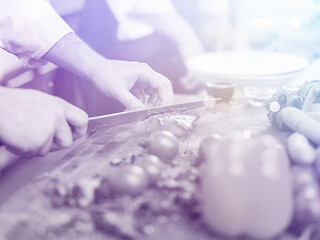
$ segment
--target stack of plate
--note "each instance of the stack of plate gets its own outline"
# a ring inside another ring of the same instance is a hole
[[[297,77],[299,73],[303,71],[308,65],[308,61],[303,57],[290,54],[279,53],[273,52],[255,51],[237,52],[232,51],[228,52],[215,52],[202,54],[189,59],[187,64],[189,69],[196,75],[196,77],[206,82],[210,81],[215,82],[233,82],[238,86],[253,85],[270,86],[279,87],[287,84]]]

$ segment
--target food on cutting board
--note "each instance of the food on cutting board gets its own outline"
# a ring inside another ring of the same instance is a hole
[[[204,171],[201,176],[202,183],[203,207],[203,213],[205,221],[213,230],[221,235],[229,237],[237,237],[244,236],[256,239],[270,239],[276,236],[285,230],[291,222],[293,211],[292,187],[289,161],[286,154],[285,148],[274,138],[268,135],[262,136],[258,138],[248,139],[244,138],[241,134],[237,134],[230,137],[221,139],[213,138],[200,146],[207,149],[203,155],[205,160]]]
[[[320,103],[320,79],[315,81],[305,82],[302,86],[294,88],[290,88],[277,92],[267,104],[268,116],[271,124],[281,130],[290,130],[301,133],[315,144],[320,144]]]
[[[287,147],[289,155],[293,162],[297,163],[306,164],[312,164],[315,160],[315,151],[314,149],[305,136],[297,132],[295,132],[288,137],[287,142]]]
[[[146,148],[149,154],[151,154],[156,156],[163,160],[167,161],[168,160],[172,160],[177,154],[179,150],[179,147],[178,140],[175,135],[168,131],[164,130],[160,130],[160,131],[153,132],[148,138],[146,142]]]
[[[320,122],[312,118],[304,112],[296,108],[291,107],[288,107],[284,108],[280,111],[279,116],[289,129],[295,132],[296,131],[302,134],[314,143],[318,145],[320,144]]]
[[[90,221],[98,231],[107,234],[113,233],[121,239],[139,239],[144,235],[151,235],[163,224],[172,224],[180,219],[188,221],[201,232],[207,232],[208,236],[223,235],[221,236],[260,239],[273,239],[288,229],[293,234],[297,229],[320,222],[320,202],[319,187],[317,181],[318,174],[312,167],[317,160],[316,154],[306,159],[301,155],[296,156],[296,151],[306,148],[316,153],[307,139],[298,134],[293,134],[289,139],[286,147],[281,144],[273,137],[266,135],[249,138],[241,133],[236,133],[229,136],[223,136],[215,134],[202,140],[196,153],[179,151],[170,157],[170,161],[166,158],[161,158],[149,153],[146,145],[143,153],[134,153],[127,159],[113,163],[105,173],[86,180],[87,184],[81,184],[75,183],[68,186],[56,183],[51,191],[51,203],[56,208],[78,208],[91,216]],[[153,137],[159,134],[173,137],[168,133],[161,130],[149,135],[146,141],[158,139]],[[293,146],[289,146],[295,138],[302,138],[298,150]],[[175,143],[180,145],[180,139],[175,138]]]
[[[149,132],[153,132],[159,130],[165,130],[169,131],[178,137],[185,136],[189,135],[192,131],[196,125],[200,116],[194,113],[178,112],[169,112],[171,113],[166,113],[154,115],[148,118],[147,121]]]
[[[314,225],[319,229],[320,217],[320,190],[318,180],[320,176],[319,172],[317,170],[319,148],[314,150],[314,147],[305,136],[297,132],[295,132],[288,137],[287,144],[288,155],[290,158],[292,165],[291,170],[294,192],[294,215],[291,226],[292,231],[300,231]],[[312,232],[318,236],[307,238],[310,239],[318,239],[320,232],[313,230]]]
[[[294,197],[295,203],[294,202],[295,208],[293,222],[294,225],[299,225],[306,226],[310,224],[320,223],[320,190],[318,185],[316,176],[313,169],[311,167],[301,166],[293,166],[292,171],[295,186],[295,193]]]
[[[302,109],[304,99],[299,95],[299,90],[297,89],[290,89],[288,90],[282,90],[276,93],[272,98],[266,105],[268,112],[268,117],[272,125],[280,129],[281,130],[285,130],[288,128],[287,127],[283,121],[283,120],[279,115],[280,110],[287,107],[293,107],[298,109]],[[277,108],[273,108],[276,104]]]
[[[149,154],[145,154],[145,155],[138,157],[135,162],[137,166],[139,166],[144,169],[148,176],[149,180],[151,184],[155,184],[159,179],[161,175],[161,171],[162,165],[161,161],[157,156]]]
[[[50,198],[51,204],[55,208],[64,210],[68,208],[89,213],[91,218],[90,221],[97,230],[107,235],[114,234],[120,239],[139,239],[144,235],[151,235],[157,227],[167,223],[173,223],[179,220],[183,217],[193,221],[200,218],[199,205],[199,195],[197,192],[197,186],[199,182],[199,167],[196,155],[191,152],[178,153],[179,145],[179,140],[172,133],[165,131],[158,131],[151,134],[146,140],[144,152],[133,153],[116,161],[110,161],[110,165],[108,169],[103,170],[101,174],[95,175],[90,179],[85,179],[87,183],[98,180],[99,185],[88,184],[87,188],[94,193],[94,197],[91,201],[89,205],[82,205],[77,203],[85,197],[84,189],[77,188],[77,194],[74,194],[73,204],[69,204],[71,195],[67,192],[74,192],[73,190],[79,183],[63,183],[53,179],[49,188],[46,185],[45,192]],[[149,153],[153,146],[160,147],[161,151],[157,150],[161,158]]]
[[[148,175],[144,169],[139,166],[132,165],[132,166],[115,167],[109,168],[106,176],[109,187],[112,194],[127,194],[133,196],[137,196],[143,193],[150,184],[150,181]]]

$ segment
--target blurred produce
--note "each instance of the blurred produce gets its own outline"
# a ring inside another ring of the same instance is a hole
[[[215,147],[210,147],[206,150],[210,153],[205,158],[206,162],[202,176],[202,191],[204,204],[203,213],[205,219],[207,223],[215,232],[228,237],[244,236],[260,239],[270,239],[285,230],[288,226],[291,220],[293,209],[292,188],[289,162],[285,150],[276,139],[267,135],[262,136],[256,139],[247,139],[241,134],[231,136],[215,142]]]
[[[95,191],[100,187],[100,183],[99,179],[89,178],[84,178],[79,181],[80,182],[74,183],[63,184],[58,181],[52,181],[45,191],[47,195],[51,198],[51,202],[54,207],[62,207],[66,206],[73,207],[87,207],[93,203],[95,198]]]
[[[319,221],[320,221],[320,194],[316,176],[314,171],[312,167],[299,166],[297,165],[291,168],[293,181],[295,197],[295,212],[293,222],[296,224],[301,224],[305,225]]]
[[[154,184],[160,179],[161,173],[162,164],[160,160],[157,156],[147,154],[140,157],[135,161],[137,166],[139,166],[144,169],[148,176],[151,184]]]
[[[320,147],[318,147],[315,151],[316,156],[315,161],[315,171],[318,177],[318,178],[320,182]]]
[[[297,132],[296,132],[292,134],[291,134],[287,140],[287,145],[288,153],[292,161],[296,163],[305,164],[312,164],[314,161],[316,156],[315,155],[315,151],[305,136]]]
[[[314,185],[308,185],[297,193],[295,197],[295,207],[294,220],[297,224],[298,223],[306,225],[312,223],[319,222],[320,220],[320,195],[318,186],[316,184]]]
[[[302,108],[303,103],[303,99],[295,93],[297,92],[295,91],[280,91],[274,95],[270,102],[267,106],[268,112],[268,116],[271,123],[273,125],[281,130],[283,130],[287,129],[287,127],[283,122],[279,115],[279,110],[280,110],[286,107],[294,107],[300,109]],[[279,109],[275,112],[271,107],[272,102],[273,103],[275,103],[279,104]]]
[[[133,196],[137,196],[143,193],[144,190],[149,186],[150,182],[148,175],[144,170],[144,169],[138,166],[125,166],[123,167],[114,167],[110,168],[106,177],[108,181],[109,186],[112,193],[117,194],[127,194]]]
[[[268,112],[268,117],[272,125],[280,129],[280,130],[284,130],[288,129],[285,122],[279,115],[282,109],[288,107],[293,107],[301,110],[304,109],[310,109],[313,104],[319,103],[320,99],[320,94],[316,95],[314,91],[309,91],[316,86],[320,85],[320,80],[315,81],[305,82],[302,86],[298,87],[290,88],[278,91],[266,105]],[[279,104],[279,108],[275,111],[270,107],[273,102]],[[315,101],[310,101],[312,98]],[[308,101],[305,103],[306,98]]]
[[[312,167],[310,166],[304,166],[296,165],[291,167],[292,180],[293,180],[294,193],[296,193],[300,191],[306,187],[306,186],[310,186],[317,185],[316,177]]]
[[[166,161],[174,159],[177,154],[179,150],[179,146],[177,138],[170,132],[165,130],[161,130],[159,131],[153,132],[149,137],[146,142],[146,148],[149,154],[150,154],[154,155],[158,157],[162,160]]]
[[[276,93],[273,97],[266,105],[268,112],[268,117],[272,125],[282,130],[287,130],[289,129],[295,132],[299,132],[315,144],[320,144],[320,115],[319,113],[320,109],[319,105],[320,99],[320,83],[319,79],[314,81],[306,82],[301,86],[296,88],[287,88]]]
[[[320,122],[312,118],[308,115],[300,110],[296,108],[290,107],[286,107],[281,110],[279,115],[282,120],[286,125],[288,128],[295,132],[298,132],[302,134],[315,144],[320,144]]]

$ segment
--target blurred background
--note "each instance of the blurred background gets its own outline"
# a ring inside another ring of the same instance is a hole
[[[302,55],[306,57],[311,61],[319,57],[320,51],[320,1],[316,0],[230,0],[223,1],[215,0],[188,0],[193,3],[188,5],[182,0],[174,0],[174,2],[181,13],[194,27],[205,45],[207,51],[256,49],[261,50],[282,51]]]
[[[241,50],[255,49],[260,50],[279,51],[301,55],[307,58],[311,62],[315,61],[320,56],[320,1],[316,0],[215,0],[172,0],[178,11],[193,27],[199,36],[204,45],[206,51]],[[25,84],[33,84],[29,81],[36,78],[36,76],[45,74],[48,81],[42,81],[43,87],[51,89],[52,83],[50,80],[50,73],[55,67],[51,65],[37,69],[29,70],[25,70],[21,63],[16,57],[9,54],[0,49],[0,83],[13,87]],[[79,21],[79,17],[86,0],[55,0],[51,2],[59,14],[70,24],[72,28],[77,29]],[[39,83],[37,85],[39,89]]]

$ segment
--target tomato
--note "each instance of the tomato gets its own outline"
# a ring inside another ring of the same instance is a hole
[[[293,183],[295,191],[295,205],[294,218],[294,222],[300,224],[308,224],[318,222],[320,221],[320,194],[316,176],[312,167],[309,167],[297,165],[291,168],[293,179]]]
[[[160,177],[161,173],[161,167],[162,165],[160,160],[157,156],[148,154],[140,157],[136,160],[136,165],[137,165],[144,169],[148,176],[151,183],[152,184],[156,183]]]
[[[320,147],[318,147],[315,151],[316,155],[315,164],[315,171],[319,180],[320,180]]]
[[[291,168],[292,180],[294,189],[294,193],[297,193],[302,190],[306,187],[308,186],[312,186],[317,185],[317,182],[315,174],[313,169],[310,167],[296,165],[292,167]]]
[[[305,224],[316,223],[320,221],[320,195],[319,190],[317,185],[312,186],[311,185],[307,186],[299,192],[297,194],[295,198],[295,205],[294,218],[295,222],[301,224]]]
[[[157,131],[151,134],[147,140],[146,144],[146,148],[147,148],[149,154],[155,155],[161,159],[164,160],[171,160],[175,158],[178,152],[179,148],[178,140],[177,139],[171,132],[163,130],[159,131]]]
[[[147,173],[140,167],[131,165],[130,166],[118,167],[114,167],[110,168],[107,178],[111,192],[117,194],[125,194],[133,196],[138,196],[147,188],[150,183]]]

